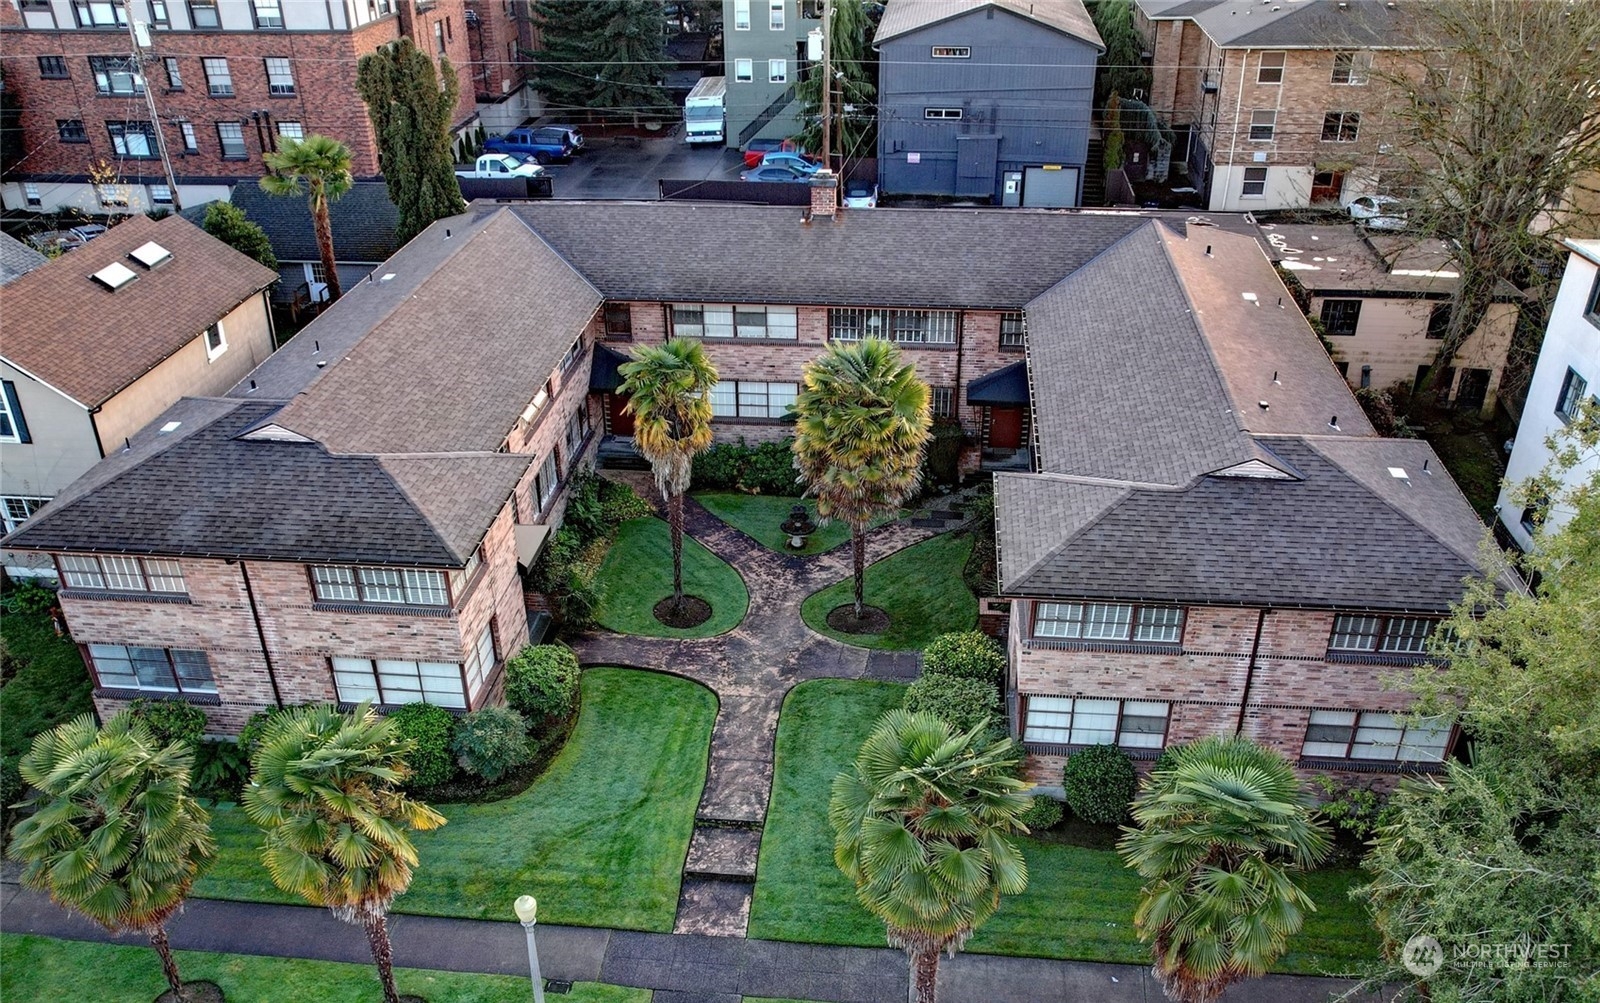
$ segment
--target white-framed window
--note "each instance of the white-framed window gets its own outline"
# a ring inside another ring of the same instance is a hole
[[[1286,53],[1282,51],[1261,52],[1258,64],[1257,83],[1262,84],[1281,84],[1283,80]]]
[[[936,386],[930,388],[930,402],[932,417],[937,418],[952,418],[955,414],[955,389],[947,386]]]
[[[1183,622],[1182,607],[1105,603],[1041,603],[1035,606],[1033,637],[1173,644],[1181,642]]]
[[[729,418],[784,418],[793,405],[798,391],[798,384],[789,382],[730,381],[719,381],[713,388],[710,395],[714,417]]]
[[[931,58],[950,58],[965,59],[971,57],[971,48],[966,46],[932,46],[930,52]]]
[[[1245,167],[1241,193],[1241,197],[1264,197],[1268,173],[1268,169],[1264,167]]]
[[[936,120],[960,120],[963,116],[963,109],[950,107],[925,107],[924,112],[925,119]]]
[[[468,652],[464,664],[466,692],[469,696],[478,692],[493,670],[498,661],[494,637],[494,622],[492,618]]]
[[[578,455],[591,430],[591,424],[587,406],[582,402],[569,418],[566,429],[565,440],[566,454],[570,465]]]
[[[129,206],[129,190],[128,186],[117,184],[96,184],[95,188],[98,200],[101,206],[105,208],[124,208]]]
[[[912,345],[955,345],[959,312],[943,310],[890,310],[847,308],[830,308],[829,313],[830,339],[842,341],[857,341],[874,337]]]
[[[775,31],[784,30],[786,21],[785,14],[785,0],[769,0],[769,29]]]
[[[1587,380],[1569,366],[1556,400],[1554,413],[1566,423],[1570,423],[1577,417],[1588,387]]]
[[[183,141],[185,153],[197,153],[199,150],[196,132],[191,122],[187,120],[180,120],[178,124]]]
[[[252,0],[257,29],[280,29],[284,27],[281,5],[281,0]]]
[[[207,327],[203,335],[208,359],[214,360],[223,354],[228,348],[223,323],[219,321]]]
[[[749,58],[736,58],[734,62],[735,64],[735,72],[734,74],[736,82],[751,82],[753,79],[753,59]]]
[[[353,703],[368,700],[378,704],[393,705],[424,702],[448,708],[464,709],[467,705],[461,665],[457,663],[336,656],[331,661],[339,702]]]
[[[449,594],[444,573],[436,570],[363,566],[312,566],[311,574],[315,597],[320,601],[351,602],[392,605],[445,606],[449,604]]]
[[[1354,143],[1358,139],[1361,114],[1355,111],[1326,112],[1321,133],[1321,142]]]
[[[1275,130],[1276,110],[1253,110],[1251,116],[1249,135],[1250,141],[1269,141],[1274,138]]]
[[[1339,615],[1334,618],[1334,623],[1328,644],[1329,652],[1374,652],[1388,654],[1424,654],[1438,622],[1432,618],[1371,615]]]
[[[30,517],[47,503],[49,499],[37,497],[5,495],[0,497],[0,518],[3,518],[4,532],[8,534],[23,525]]]
[[[98,686],[104,688],[142,691],[216,694],[216,685],[206,653],[199,650],[171,649],[92,643],[87,646]]]
[[[300,121],[278,121],[276,125],[277,133],[280,138],[303,140],[305,136],[303,125]]]
[[[202,62],[207,81],[209,95],[213,97],[225,97],[234,95],[234,89],[228,62],[225,57],[204,57]]]
[[[536,474],[534,488],[539,510],[544,511],[555,496],[560,484],[560,478],[556,454],[553,449],[545,460]]]
[[[1132,749],[1159,749],[1164,747],[1170,708],[1167,702],[1035,696],[1026,696],[1023,741],[1057,745],[1089,745],[1110,744]]]
[[[1370,73],[1373,54],[1369,51],[1336,51],[1334,55],[1330,82],[1335,85],[1346,85],[1357,86],[1367,84]]]
[[[1313,710],[1310,715],[1301,754],[1305,757],[1387,761],[1441,762],[1447,752],[1453,731],[1449,717],[1431,717],[1408,721],[1403,716],[1385,712],[1368,712],[1344,710]]]
[[[751,30],[751,19],[750,0],[734,0],[734,30]]]
[[[245,142],[241,123],[234,121],[223,121],[216,123],[217,131],[223,159],[247,159],[248,151]]]
[[[719,304],[673,304],[673,337],[709,338],[735,338],[749,340],[798,340],[797,308],[776,306]]]
[[[571,345],[560,361],[557,370],[564,372],[577,362],[581,355],[583,346],[583,340],[580,334]]]
[[[23,185],[26,205],[30,208],[38,208],[42,207],[42,196],[39,188],[36,183],[26,182]]]
[[[1002,314],[1000,321],[1000,328],[999,347],[1003,349],[1023,349],[1026,345],[1026,338],[1025,315],[1019,312]]]
[[[69,554],[60,556],[59,563],[63,585],[69,589],[124,592],[147,592],[165,594],[186,594],[187,590],[179,562],[171,559],[145,558],[117,555],[84,555]]]
[[[169,206],[173,204],[173,195],[170,186],[162,184],[149,185],[149,200],[152,205],[161,206]]]
[[[269,94],[273,96],[293,96],[296,92],[296,88],[291,61],[283,57],[267,57],[264,61],[269,87]]]
[[[769,82],[776,83],[782,83],[787,82],[787,59],[769,59]]]
[[[126,15],[123,5],[115,0],[74,0],[73,7],[80,27],[98,27],[126,26]]]
[[[127,57],[113,56],[90,56],[89,61],[97,94],[103,96],[135,96],[144,94],[144,80],[137,63]]]
[[[216,0],[189,0],[189,10],[191,22],[196,29],[215,29],[220,27],[220,19]]]

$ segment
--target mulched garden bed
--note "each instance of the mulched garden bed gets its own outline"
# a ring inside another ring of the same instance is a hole
[[[482,804],[504,800],[521,794],[541,776],[569,739],[581,709],[581,702],[567,719],[538,738],[539,747],[529,761],[510,770],[492,784],[459,773],[451,780],[437,786],[407,792],[427,804]]]
[[[856,618],[854,603],[837,606],[827,615],[826,621],[829,627],[843,633],[862,635],[875,635],[885,633],[890,625],[889,615],[882,609],[871,606],[864,606],[862,617]]]
[[[673,597],[667,597],[656,604],[653,609],[653,614],[658,622],[669,627],[684,629],[696,627],[708,621],[712,615],[712,607],[708,602],[698,596],[684,595],[680,606]]]
[[[156,998],[155,1003],[225,1003],[225,994],[217,983],[205,980],[183,982],[182,995],[174,994],[170,989]]]

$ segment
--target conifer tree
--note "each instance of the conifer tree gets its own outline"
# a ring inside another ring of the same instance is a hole
[[[832,14],[830,63],[835,77],[831,108],[833,151],[845,158],[876,156],[875,90],[871,82],[870,45],[871,25],[860,4],[851,2],[834,3]],[[819,61],[812,64],[797,85],[802,130],[797,137],[802,147],[813,152],[821,152],[822,134],[821,98],[823,78]]]
[[[380,163],[390,199],[398,209],[397,239],[403,244],[434,221],[464,211],[465,206],[455,177],[450,132],[459,93],[459,81],[447,58],[441,56],[437,65],[408,39],[403,38],[361,58],[358,64],[357,88],[366,104],[379,146]]]
[[[663,85],[669,66],[665,59],[664,6],[659,0],[534,0],[534,14],[540,24],[542,45],[533,55],[533,81],[551,107],[561,111],[610,112],[637,122],[641,116],[670,111],[671,105]]]

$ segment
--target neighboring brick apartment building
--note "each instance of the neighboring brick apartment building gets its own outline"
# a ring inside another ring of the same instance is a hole
[[[132,0],[133,19],[150,41],[137,58],[121,0],[18,0],[0,6],[0,58],[8,91],[20,97],[23,153],[0,185],[0,198],[7,209],[49,211],[73,206],[88,213],[141,212],[153,209],[225,199],[232,183],[257,179],[264,171],[261,154],[275,150],[281,138],[321,133],[349,145],[358,178],[379,175],[376,142],[355,82],[358,58],[405,35],[430,55],[447,54],[462,83],[455,127],[475,125],[475,93],[464,0],[338,0],[326,3],[291,3],[284,0]],[[157,131],[170,154],[179,191],[172,192],[159,158]],[[115,172],[116,184],[90,185],[90,169],[102,161]],[[147,84],[157,108],[153,119],[147,101]]]
[[[1468,557],[1440,557],[1438,539],[1472,539],[1482,529],[1423,443],[1376,440],[1302,319],[1269,305],[1283,291],[1261,251],[1247,240],[1199,230],[1192,242],[1141,216],[1020,211],[877,210],[829,216],[825,198],[815,209],[662,203],[475,205],[467,216],[437,222],[313,323],[224,400],[185,401],[168,417],[177,430],[142,434],[7,543],[50,552],[69,569],[62,609],[97,673],[97,702],[106,711],[138,692],[179,693],[185,666],[220,729],[275,699],[430,699],[460,708],[494,700],[497,663],[527,639],[518,564],[529,562],[543,528],[560,518],[568,477],[591,461],[596,439],[630,434],[615,367],[630,347],[682,336],[702,339],[722,378],[712,395],[717,439],[783,437],[804,364],[833,341],[892,337],[933,387],[933,410],[961,421],[970,438],[968,467],[1058,470],[1063,408],[1074,408],[1082,439],[1142,457],[1175,450],[1171,471],[1231,467],[1243,486],[1268,485],[1288,462],[1241,432],[1193,457],[1195,438],[1234,428],[1227,398],[1181,297],[1208,311],[1248,276],[1263,302],[1246,307],[1271,330],[1261,367],[1277,361],[1285,394],[1274,397],[1272,433],[1332,408],[1345,424],[1327,449],[1359,452],[1362,477],[1374,455],[1411,468],[1414,490],[1409,522],[1369,502],[1359,509],[1403,555],[1416,605],[1436,615],[1472,568]],[[1372,565],[1374,581],[1390,581],[1362,543],[1342,505],[1367,497],[1352,479],[1292,516],[1323,535],[1317,554],[1279,554],[1254,530],[1233,556],[1242,573],[1218,580],[1216,631],[1256,615],[1257,596],[1230,592],[1251,568],[1311,567],[1331,554]],[[1333,606],[1364,614],[1370,604],[1298,579],[1271,602],[1320,611],[1269,618],[1286,645],[1325,647]],[[1016,501],[1010,477],[1001,481],[1002,569],[1014,589],[1020,555],[1061,533],[1068,517]],[[1316,685],[1259,697],[1267,730],[1304,729],[1279,703],[1345,708],[1345,675],[1376,678],[1370,660],[1320,666]],[[1199,535],[1230,539],[1250,500],[1234,499]],[[1014,603],[1013,656],[1022,679],[1042,663],[1021,645],[1024,601]],[[1323,483],[1330,464],[1298,439],[1281,449]],[[1110,576],[1166,528],[1152,525],[1103,566]],[[1088,683],[1060,676],[1041,693],[1071,699]],[[1055,473],[1018,475],[1015,484],[1051,488],[1067,480]],[[139,651],[151,666],[151,687],[126,667]],[[1065,370],[1051,353],[1080,352],[1084,365]],[[138,560],[167,562],[160,587]],[[1150,426],[1147,411],[1198,430]],[[1360,706],[1390,707],[1404,698],[1385,694]],[[1202,254],[1199,241],[1218,241],[1229,254]],[[1032,527],[1033,545],[1018,541],[1018,520]],[[1199,632],[1212,614],[1193,614],[1188,624]],[[1097,485],[1127,474],[1108,466]],[[769,249],[755,266],[749,248]]]
[[[1379,0],[1135,0],[1135,21],[1150,54],[1153,82],[1147,100],[1157,115],[1181,133],[1172,160],[1189,165],[1190,179],[1212,211],[1260,211],[1339,202],[1379,190],[1385,165],[1380,145],[1370,141],[1381,127],[1385,93],[1380,74],[1414,71],[1418,52],[1408,45],[1420,5],[1412,0],[1396,3]]]

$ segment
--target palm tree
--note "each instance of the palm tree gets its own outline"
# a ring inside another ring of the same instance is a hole
[[[36,737],[20,764],[21,776],[39,792],[31,802],[37,811],[15,827],[10,852],[24,867],[21,880],[30,887],[47,891],[52,900],[89,918],[112,933],[144,932],[160,957],[164,975],[175,998],[183,999],[183,987],[164,925],[180,909],[195,880],[216,856],[207,812],[188,794],[193,753],[183,742],[161,748],[145,725],[122,713],[98,730],[92,715],[84,714]]]
[[[241,800],[247,816],[267,830],[262,858],[275,884],[315,904],[328,907],[337,919],[364,927],[388,1003],[399,1003],[392,974],[392,951],[384,919],[391,901],[407,889],[419,857],[405,830],[432,830],[447,820],[425,804],[408,798],[399,787],[411,772],[404,762],[414,743],[400,737],[396,724],[364,703],[347,714],[327,705],[297,708],[277,715],[269,722],[252,758],[252,778]]]
[[[1232,983],[1265,973],[1315,905],[1290,876],[1325,859],[1331,845],[1326,829],[1314,816],[1315,804],[1284,757],[1243,738],[1210,737],[1172,751],[1172,765],[1149,776],[1131,810],[1137,827],[1126,828],[1118,847],[1126,862],[1146,880],[1134,918],[1140,940],[1152,943],[1155,973],[1169,998],[1177,1003],[1211,1003]]]
[[[719,375],[698,341],[675,338],[659,346],[642,346],[634,352],[633,360],[618,367],[624,379],[618,392],[628,396],[626,409],[635,416],[635,442],[651,464],[658,488],[667,504],[674,566],[674,611],[681,610],[683,596],[682,575],[683,495],[690,483],[693,457],[708,448],[712,441],[710,392]]]
[[[931,423],[929,386],[916,376],[913,365],[902,362],[898,348],[886,340],[870,338],[854,344],[831,343],[826,353],[807,364],[795,408],[798,416],[794,447],[801,475],[823,518],[839,518],[851,528],[855,579],[854,604],[858,621],[864,613],[865,530],[874,517],[899,507],[916,489],[920,480],[921,455]]]
[[[260,178],[260,187],[269,194],[281,196],[307,195],[320,255],[326,276],[330,303],[338,298],[342,292],[338,277],[328,205],[350,191],[352,184],[352,154],[344,144],[332,138],[313,134],[301,140],[283,139],[278,153],[266,153],[262,159],[273,173]]]
[[[932,714],[893,710],[885,714],[860,750],[853,768],[834,777],[828,817],[836,834],[834,862],[855,883],[861,904],[885,923],[889,945],[904,949],[911,959],[911,1003],[934,1003],[940,951],[956,951],[998,907],[1001,894],[1021,894],[1028,884],[1025,860],[1006,834],[1027,829],[1018,820],[1031,806],[1030,785],[1013,775],[1022,753],[1009,737],[985,744],[986,721],[963,734]]]

